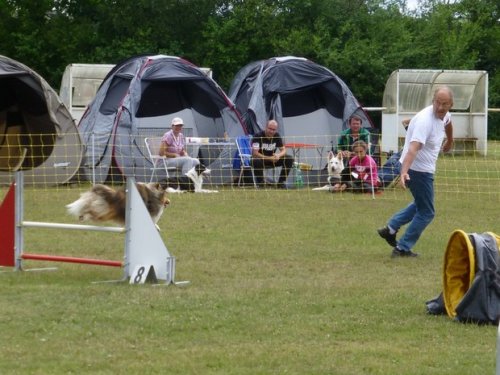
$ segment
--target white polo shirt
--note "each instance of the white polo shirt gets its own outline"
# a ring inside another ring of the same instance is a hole
[[[445,126],[451,122],[451,115],[448,111],[442,121],[434,115],[432,104],[419,112],[412,118],[408,127],[403,150],[400,162],[402,163],[408,151],[410,143],[414,141],[421,143],[422,147],[418,152],[410,168],[410,169],[421,172],[434,173],[436,168],[436,163],[445,135]]]

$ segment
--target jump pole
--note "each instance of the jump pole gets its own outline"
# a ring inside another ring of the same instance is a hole
[[[135,179],[131,177],[127,178],[126,221],[124,228],[56,223],[36,222],[23,220],[24,206],[23,192],[24,188],[24,177],[22,171],[17,171],[16,175],[15,190],[15,209],[14,215],[9,215],[15,224],[15,236],[12,252],[13,262],[3,260],[10,257],[4,253],[9,252],[10,239],[0,241],[0,260],[3,265],[14,266],[17,271],[22,271],[22,260],[33,260],[76,263],[116,267],[123,267],[124,271],[123,280],[129,279],[131,283],[142,283],[149,281],[165,280],[165,284],[173,283],[177,285],[185,284],[189,282],[175,282],[175,258],[170,255],[159,234],[154,223],[149,214],[135,185]],[[32,254],[24,252],[24,229],[30,227],[60,229],[66,230],[70,229],[78,230],[125,233],[125,252],[123,261],[104,260],[43,254]],[[10,205],[3,201],[2,210],[4,205],[8,208],[5,212],[10,213]],[[9,189],[7,202],[13,198]]]
[[[96,265],[116,267],[123,267],[124,263],[121,261],[105,260],[86,258],[62,256],[57,256],[42,254],[31,254],[23,252],[20,257],[24,260],[30,260],[49,261],[60,262],[75,263]],[[72,229],[90,231],[110,232],[121,233],[125,233],[125,228],[119,227],[105,227],[86,225],[63,224],[55,223],[35,222],[23,221],[23,227],[66,229]]]
[[[123,262],[120,261],[104,260],[88,258],[82,258],[62,256],[58,256],[39,254],[35,254],[23,253],[21,257],[24,260],[29,260],[50,261],[59,262],[76,263],[85,264],[106,266],[115,267],[123,267]]]
[[[78,230],[124,233],[127,229],[119,227],[105,227],[89,225],[84,225],[57,223],[23,221],[24,211],[24,174],[20,171],[16,172],[15,193],[15,247],[14,245],[15,260],[14,265],[17,272],[23,270],[22,260],[31,260],[61,262],[87,264],[96,265],[118,267],[124,267],[123,261],[104,260],[87,258],[60,256],[41,254],[32,254],[24,252],[24,228],[31,228],[73,229]]]

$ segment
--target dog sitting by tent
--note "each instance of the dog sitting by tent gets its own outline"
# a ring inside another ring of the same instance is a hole
[[[82,193],[79,199],[71,203],[66,206],[68,213],[76,217],[81,221],[91,221],[100,222],[111,221],[123,226],[125,223],[126,201],[126,193],[124,188],[114,189],[108,186],[100,184],[95,184],[89,191]],[[146,206],[147,209],[157,228],[159,229],[157,224],[163,213],[164,209],[170,202],[165,191],[159,183],[137,183],[136,186],[139,193]]]
[[[333,151],[330,151],[328,155],[327,172],[328,170],[328,179],[327,177],[328,184],[318,188],[314,188],[311,190],[320,191],[328,191],[333,192],[342,191],[347,188],[347,184],[343,183],[342,178],[343,180],[342,172],[345,168],[341,151],[336,156]]]
[[[192,168],[182,176],[174,177],[170,177],[164,180],[162,187],[169,193],[183,193],[187,192],[200,193],[218,193],[218,190],[211,190],[203,189],[204,178],[210,176],[211,170],[204,165],[200,163]]]

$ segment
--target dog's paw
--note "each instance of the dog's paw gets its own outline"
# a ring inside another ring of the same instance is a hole
[[[311,189],[314,191],[329,191],[330,189],[330,185],[326,185],[321,187],[315,188]]]

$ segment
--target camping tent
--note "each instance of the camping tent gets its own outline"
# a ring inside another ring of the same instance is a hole
[[[277,57],[250,63],[238,72],[231,85],[229,96],[243,117],[249,132],[255,133],[263,129],[268,119],[276,119],[279,124],[279,132],[289,142],[321,145],[324,154],[336,144],[340,132],[346,128],[349,117],[357,113],[363,120],[363,126],[371,128],[371,122],[350,90],[342,80],[328,69],[304,58],[290,56],[286,57]],[[325,165],[319,165],[320,160],[327,161],[325,156],[318,158],[315,148],[302,150],[304,155],[317,170]]]
[[[183,133],[187,137],[199,137],[211,139],[220,139],[224,137],[235,137],[246,133],[241,120],[232,103],[215,81],[205,74],[202,70],[191,63],[178,57],[159,55],[133,57],[115,66],[104,80],[90,105],[79,123],[79,129],[87,147],[83,168],[86,177],[96,182],[103,182],[112,177],[113,167],[117,167],[119,175],[134,175],[138,181],[148,181],[151,174],[151,164],[147,156],[144,140],[147,137],[162,136],[170,127],[172,117],[181,117],[184,121]],[[232,150],[224,146],[212,147],[208,144],[194,147],[189,153],[193,156],[197,156],[213,170],[221,170],[223,164],[228,164]],[[228,170],[226,178],[231,178]]]
[[[42,77],[28,67],[21,63],[4,56],[0,56],[0,183],[8,185],[14,178],[13,173],[17,170],[24,170],[24,180],[26,184],[53,184],[64,183],[71,179],[78,170],[83,154],[83,146],[75,124],[69,111],[60,100],[57,94]]]

